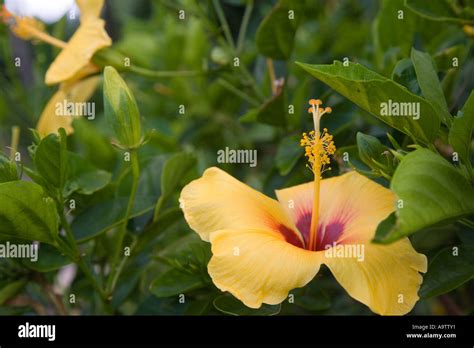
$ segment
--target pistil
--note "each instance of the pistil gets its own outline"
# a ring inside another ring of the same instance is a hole
[[[319,216],[320,204],[320,183],[322,174],[325,170],[329,170],[332,168],[325,168],[325,165],[330,163],[329,155],[333,155],[336,149],[332,140],[334,138],[324,129],[322,133],[320,130],[320,120],[323,115],[332,111],[330,107],[321,108],[322,101],[318,99],[312,99],[308,102],[311,106],[307,111],[313,115],[314,129],[309,134],[303,133],[303,137],[300,144],[305,147],[305,155],[308,159],[308,167],[312,170],[314,177],[314,188],[313,205],[311,219],[310,231],[307,249],[312,250],[316,250],[317,246],[317,240]]]

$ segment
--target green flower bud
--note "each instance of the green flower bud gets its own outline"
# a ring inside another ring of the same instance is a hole
[[[120,75],[113,67],[107,66],[104,71],[104,108],[105,114],[109,123],[112,127],[115,133],[117,139],[121,146],[129,149],[138,147],[142,144],[141,124],[140,115],[137,104],[133,95]]]

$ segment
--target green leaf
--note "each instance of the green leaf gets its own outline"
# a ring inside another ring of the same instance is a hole
[[[19,280],[4,285],[4,286],[0,288],[0,306],[4,304],[7,300],[14,296],[22,290],[27,283],[27,280]]]
[[[346,66],[339,61],[335,61],[332,65],[313,65],[298,63],[303,69],[335,90],[339,93],[353,102],[360,107],[378,118],[392,127],[408,135],[415,137],[421,142],[426,144],[431,142],[437,135],[440,125],[440,120],[438,116],[430,103],[406,89],[405,87],[370,70],[359,64],[350,63]],[[414,112],[408,116],[396,116],[382,115],[382,106],[388,106],[388,102],[395,102],[399,105],[420,105],[420,110],[419,119]]]
[[[257,122],[274,126],[278,126],[285,127],[287,123],[286,112],[285,92],[281,90],[278,94],[273,96],[264,103],[258,108],[249,109],[244,115],[240,117],[239,121],[243,123],[248,123]]]
[[[374,158],[377,162],[383,157],[383,153],[388,149],[383,145],[382,145],[380,141],[375,137],[358,132],[357,135],[357,143],[359,152],[359,156],[362,161],[370,167],[373,168],[374,166]]]
[[[167,297],[177,295],[201,288],[205,285],[202,280],[199,274],[192,273],[183,271],[176,269],[171,269],[161,275],[151,283],[150,290],[156,297]]]
[[[472,136],[474,125],[474,92],[471,93],[462,110],[454,119],[450,130],[448,139],[453,148],[459,155],[462,161],[466,164],[470,163],[470,151],[472,140]]]
[[[184,153],[177,153],[167,160],[164,166],[161,178],[161,187],[162,195],[167,197],[174,193],[183,179],[188,173],[196,164],[196,159],[193,155]]]
[[[422,52],[412,48],[411,55],[411,59],[416,72],[417,80],[425,99],[429,101],[433,106],[436,113],[438,114],[439,118],[449,125],[451,122],[451,115],[449,111],[441,84],[438,78],[436,66],[431,56],[427,53]]]
[[[455,247],[449,247],[439,252],[430,263],[428,267],[428,272],[426,273],[419,293],[421,298],[428,298],[446,293],[457,288],[474,277],[474,245],[462,245]]]
[[[456,9],[455,5],[452,5],[453,2],[449,0],[438,0],[434,1],[416,0],[405,0],[405,6],[412,11],[418,15],[422,17],[430,20],[443,21],[457,23],[465,23],[463,24],[473,23],[473,16],[469,14],[469,11],[461,11]]]
[[[77,192],[81,194],[89,195],[105,187],[110,182],[112,175],[108,172],[94,167],[89,161],[74,153],[68,152],[68,159],[69,177],[67,181],[64,195],[68,196],[73,192]]]
[[[257,30],[256,35],[256,45],[260,53],[267,57],[282,60],[286,60],[290,57],[293,50],[295,34],[301,18],[303,14],[300,10],[299,2],[292,2],[288,0],[280,0],[273,8],[269,14],[264,18]],[[289,19],[289,12],[290,10],[294,11],[294,19]]]
[[[80,145],[85,151],[85,157],[94,165],[99,168],[107,170],[113,170],[117,156],[117,152],[106,137],[99,132],[99,127],[95,127],[92,122],[82,119],[77,119],[73,121],[74,133],[74,137],[77,138]]]
[[[421,95],[421,90],[417,80],[415,69],[412,62],[410,58],[405,58],[399,61],[398,61],[394,68],[392,72],[391,78],[396,82],[405,87],[412,93],[417,95]]]
[[[295,135],[293,135],[284,137],[278,146],[275,161],[278,169],[281,175],[287,175],[296,164],[303,153],[303,149],[301,147],[299,143],[300,137]]]
[[[256,115],[256,119],[258,122],[267,124],[275,126],[286,126],[287,121],[286,118],[286,112],[285,93],[282,91],[268,100],[258,109],[258,113]]]
[[[46,182],[56,188],[61,189],[64,187],[65,181],[67,174],[67,161],[65,145],[65,135],[60,137],[55,134],[50,134],[41,140],[36,149],[34,157],[34,160],[37,171],[43,178]]]
[[[398,205],[397,212],[392,214],[378,226],[374,242],[383,243],[389,243],[402,238],[422,229],[436,224],[449,222],[474,213],[474,189],[459,171],[442,157],[426,149],[420,148],[406,155],[400,163],[397,168],[391,182],[391,188],[398,198],[398,202],[404,205]]]
[[[216,298],[213,303],[215,308],[221,312],[229,315],[238,316],[271,316],[276,315],[280,312],[281,308],[281,304],[277,305],[270,305],[264,304],[258,309],[253,309],[246,306],[241,302],[234,297],[229,294],[225,294]]]
[[[12,161],[5,155],[2,153],[0,153],[0,183],[12,181],[15,181],[19,179],[16,164]]]
[[[120,197],[118,198],[106,200],[90,206],[77,215],[71,225],[75,237],[78,242],[84,242],[101,234],[123,222],[123,218],[128,204],[128,197]],[[137,196],[135,202],[130,218],[140,216],[153,209],[155,202],[154,200],[147,196]]]
[[[373,32],[374,44],[378,65],[381,67],[385,66],[386,60],[396,61],[397,57],[404,57],[409,54],[416,27],[415,16],[408,11],[404,12],[403,18],[400,18],[399,12],[403,7],[404,0],[384,0],[380,2],[380,8],[373,25]]]
[[[104,70],[104,111],[108,121],[112,127],[119,142],[124,148],[136,148],[142,143],[141,124],[140,115],[138,107],[134,97],[125,82],[117,71],[113,67],[107,66]]]
[[[38,259],[35,263],[29,259],[23,259],[23,265],[28,268],[38,272],[49,272],[57,270],[71,263],[70,259],[64,255],[59,252],[56,248],[50,245],[46,244],[40,244],[38,251]]]
[[[54,244],[58,232],[58,218],[54,201],[45,194],[41,186],[31,182],[17,181],[0,184],[0,237],[4,237],[32,241],[39,241],[47,243]]]

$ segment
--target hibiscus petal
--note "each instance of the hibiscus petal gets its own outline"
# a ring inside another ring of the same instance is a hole
[[[61,107],[66,103],[80,103],[85,102],[90,99],[95,90],[100,79],[97,75],[83,80],[74,84],[62,84],[59,89],[48,102],[39,119],[37,126],[37,130],[41,137],[46,136],[51,133],[57,133],[60,128],[64,128],[67,134],[73,133],[72,123],[75,117],[76,116],[61,116],[57,114],[57,106],[60,105]]]
[[[350,172],[343,175],[322,180],[320,192],[320,208],[318,230],[318,250],[323,250],[326,243],[330,244],[334,241],[347,243],[367,241],[373,238],[378,224],[391,213],[395,210],[395,196],[392,191],[355,172]],[[312,182],[276,191],[277,197],[282,206],[291,217],[301,233],[307,241],[309,233],[313,203],[313,183]]]
[[[298,245],[302,244],[302,240],[292,222],[286,215],[278,202],[253,189],[215,166],[206,170],[201,178],[193,181],[182,189],[180,201],[186,220],[192,229],[196,231],[202,239],[208,241],[211,233],[223,229],[241,229],[250,228],[267,230],[280,235],[284,235],[288,242]]]
[[[282,236],[265,230],[253,229],[237,230],[227,229],[212,233],[210,237],[213,255],[208,266],[209,273],[215,285],[222,291],[228,291],[250,308],[259,308],[263,303],[270,304],[278,304],[285,300],[292,289],[302,287],[312,280],[319,270],[321,257],[321,253],[316,253],[299,248],[286,242]]]
[[[409,240],[406,238],[389,245],[381,245],[366,243],[364,247],[364,261],[359,261],[354,257],[328,257],[324,252],[320,252],[326,256],[322,262],[327,265],[337,280],[352,297],[368,306],[373,312],[383,315],[402,315],[410,312],[419,298],[417,294],[423,279],[419,272],[427,272],[427,261],[426,256],[418,253],[414,250]]]
[[[71,79],[81,74],[81,70],[89,68],[90,61],[95,53],[101,49],[109,46],[113,43],[104,28],[105,22],[101,19],[97,18],[88,20],[82,23],[69,41],[67,45],[59,54],[49,68],[46,74],[45,81],[48,85],[54,84]]]
[[[81,17],[81,21],[82,23],[86,21],[95,19],[99,17],[102,8],[104,3],[104,0],[76,0],[76,2],[79,8]]]

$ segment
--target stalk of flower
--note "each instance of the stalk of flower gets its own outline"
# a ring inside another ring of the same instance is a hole
[[[378,224],[395,210],[396,196],[388,189],[355,172],[351,172],[326,179],[321,179],[322,172],[331,168],[326,167],[330,162],[329,156],[336,152],[332,137],[326,129],[320,130],[320,120],[323,115],[331,112],[331,108],[322,108],[322,101],[311,99],[309,112],[313,115],[314,129],[308,134],[304,133],[301,143],[315,178],[311,182],[276,191],[277,200],[267,197],[215,167],[207,169],[202,177],[188,184],[181,192],[180,202],[186,220],[202,239],[211,243],[212,257],[208,266],[208,271],[214,283],[220,290],[229,292],[249,307],[258,308],[263,304],[278,304],[285,300],[292,289],[305,286],[314,278],[323,263],[328,267],[336,279],[351,297],[368,306],[373,312],[383,315],[401,315],[410,312],[419,298],[417,293],[422,281],[421,272],[427,272],[427,258],[414,250],[408,238],[403,239],[388,245],[371,244]]]

